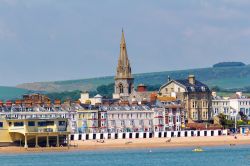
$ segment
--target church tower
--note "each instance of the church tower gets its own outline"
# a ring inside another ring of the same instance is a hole
[[[120,45],[120,53],[117,68],[115,79],[115,83],[114,90],[113,98],[127,98],[134,90],[134,78],[132,77],[130,64],[127,53],[126,44],[123,29],[122,31],[122,35]]]

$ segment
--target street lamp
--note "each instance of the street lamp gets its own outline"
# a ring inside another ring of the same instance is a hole
[[[236,110],[235,109],[232,113],[231,111],[231,116],[232,116],[236,117],[234,118],[235,122],[235,127],[234,125],[235,130],[235,134],[237,134],[237,114],[238,114]]]
[[[237,134],[237,119],[236,121],[237,117],[237,112],[235,115],[235,134]]]

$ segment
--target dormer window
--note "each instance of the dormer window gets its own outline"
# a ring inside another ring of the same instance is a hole
[[[201,88],[201,89],[203,92],[207,90],[206,89],[203,85]]]

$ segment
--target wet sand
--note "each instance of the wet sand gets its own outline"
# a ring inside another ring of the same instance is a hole
[[[230,146],[245,145],[250,144],[250,136],[244,136],[238,135],[236,140],[233,136],[227,136],[205,137],[192,137],[170,138],[160,138],[138,139],[124,139],[108,140],[104,140],[104,142],[98,140],[76,141],[71,141],[71,145],[69,149],[66,147],[59,147],[37,148],[30,148],[26,149],[22,147],[0,147],[0,154],[23,153],[58,152],[82,151],[97,150],[110,150],[115,149],[148,148],[167,148],[186,147],[209,146],[224,146],[222,145]]]

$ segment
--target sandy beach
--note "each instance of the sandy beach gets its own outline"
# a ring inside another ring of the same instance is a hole
[[[60,147],[38,148],[31,148],[25,149],[22,147],[0,147],[0,154],[23,153],[49,152],[58,152],[79,151],[98,150],[119,149],[142,148],[167,148],[186,147],[209,146],[221,146],[223,145],[230,146],[230,144],[234,146],[246,144],[250,144],[250,136],[244,136],[238,135],[236,140],[233,136],[228,136],[206,137],[194,137],[172,138],[160,138],[138,139],[128,139],[104,140],[104,142],[95,140],[79,141],[71,141],[71,145],[69,149],[66,147]]]

